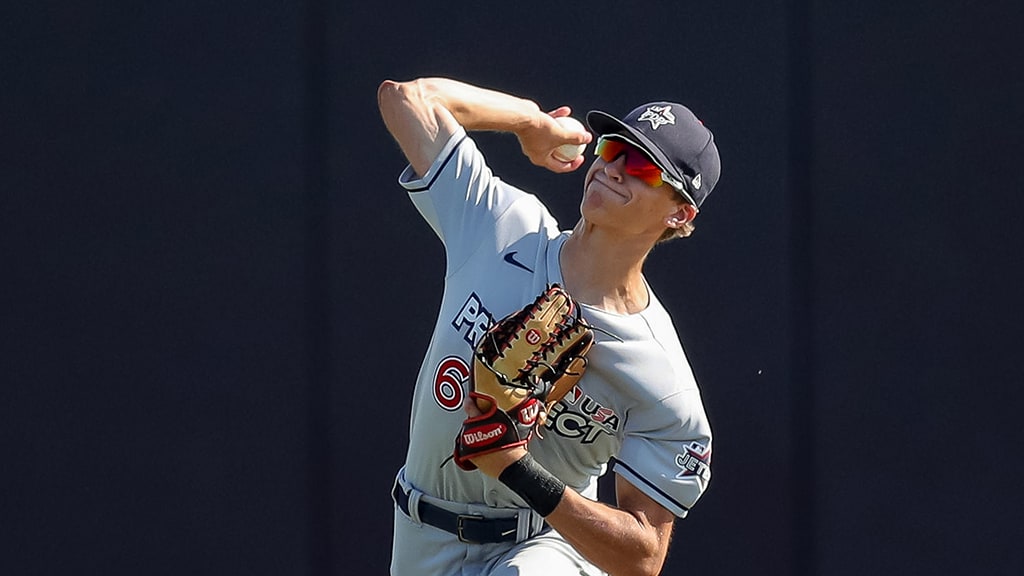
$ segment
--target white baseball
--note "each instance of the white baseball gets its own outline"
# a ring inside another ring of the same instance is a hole
[[[555,159],[561,162],[571,162],[585,151],[587,145],[583,144],[578,145],[574,144],[564,144],[555,149],[551,154]],[[569,116],[555,118],[564,128],[576,132],[585,132],[586,130],[582,123]]]

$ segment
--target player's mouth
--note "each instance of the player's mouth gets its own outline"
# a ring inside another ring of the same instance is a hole
[[[607,181],[606,177],[599,173],[595,173],[592,177],[590,182],[588,188],[604,189],[611,194],[620,197],[625,201],[629,201],[630,197],[621,185],[615,185]]]

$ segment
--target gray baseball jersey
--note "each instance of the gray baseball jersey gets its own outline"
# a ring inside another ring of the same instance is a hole
[[[444,293],[431,341],[418,376],[413,398],[409,445],[402,481],[433,497],[450,502],[482,504],[497,508],[524,507],[526,503],[497,480],[478,472],[465,472],[452,463],[441,465],[452,453],[455,437],[465,417],[461,404],[468,393],[473,347],[491,322],[523,307],[552,283],[562,283],[558,253],[570,233],[563,230],[536,197],[495,178],[472,139],[462,130],[453,136],[422,177],[407,167],[398,180],[445,246],[446,264]],[[543,430],[529,444],[530,453],[550,472],[587,497],[596,498],[597,478],[611,463],[617,473],[679,517],[683,517],[705,489],[710,479],[711,432],[695,380],[669,315],[651,291],[649,308],[634,315],[620,315],[583,305],[584,320],[599,328],[584,377],[553,409]]]

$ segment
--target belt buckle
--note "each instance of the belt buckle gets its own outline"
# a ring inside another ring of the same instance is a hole
[[[480,521],[484,520],[484,516],[476,515],[459,514],[457,517],[457,535],[460,542],[467,543],[479,543],[477,541],[466,539],[463,533],[464,527],[464,522],[467,520]]]

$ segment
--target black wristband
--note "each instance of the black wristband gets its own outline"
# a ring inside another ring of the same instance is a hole
[[[535,461],[531,454],[527,455],[504,469],[498,479],[526,501],[529,506],[543,517],[548,516],[557,506],[561,501],[566,485]]]

